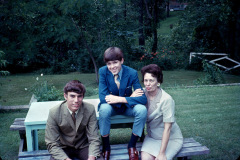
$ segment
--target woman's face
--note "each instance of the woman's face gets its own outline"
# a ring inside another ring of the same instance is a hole
[[[147,91],[148,92],[152,92],[156,91],[158,87],[157,86],[158,83],[157,78],[152,76],[153,75],[149,73],[145,73],[144,78],[144,85]]]

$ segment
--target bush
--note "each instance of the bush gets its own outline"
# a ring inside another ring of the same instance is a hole
[[[56,88],[55,86],[51,85],[48,84],[48,81],[44,81],[42,82],[36,83],[31,90],[37,100],[37,101],[41,102],[42,101],[50,101],[63,100],[63,92],[57,89]]]
[[[0,50],[0,77],[2,75],[6,76],[6,75],[10,74],[9,71],[5,71],[1,69],[6,66],[7,62],[7,61],[3,59],[3,57],[5,53],[4,52]]]
[[[98,88],[94,88],[88,87],[90,88],[86,88],[85,98],[86,97],[93,96],[98,94]]]
[[[203,61],[203,66],[204,72],[206,72],[205,76],[197,79],[197,80],[194,81],[195,84],[198,85],[216,84],[218,84],[225,83],[225,79],[224,79],[222,71],[217,67],[210,64],[205,61]]]
[[[185,68],[185,69],[190,70],[202,71],[203,70],[202,59],[198,58],[193,58],[190,65],[189,63],[188,63]]]
[[[170,51],[167,49],[162,48],[160,51],[155,53],[151,52],[152,53],[145,51],[147,52],[143,54],[141,58],[140,56],[140,61],[145,63],[146,66],[146,64],[150,64],[152,63],[156,64],[164,70],[172,70],[179,67],[182,63],[180,59],[177,58],[175,53],[174,51]]]

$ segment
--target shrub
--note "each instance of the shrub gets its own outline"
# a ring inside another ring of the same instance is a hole
[[[204,72],[206,72],[205,76],[197,79],[193,82],[197,85],[199,85],[216,84],[218,84],[225,83],[225,79],[224,79],[222,71],[216,66],[214,66],[210,64],[205,61],[203,61],[203,66]]]
[[[48,84],[48,81],[45,81],[37,83],[33,86],[32,91],[34,95],[37,100],[37,101],[41,102],[42,101],[50,101],[61,100],[65,99],[63,97],[63,91],[58,90],[55,86]]]
[[[158,65],[164,70],[171,70],[177,68],[183,64],[183,63],[176,55],[174,51],[170,51],[167,49],[162,48],[161,50],[155,53],[151,52],[152,53],[145,51],[147,52],[143,54],[141,58],[140,56],[140,61],[144,62],[146,64],[154,63]]]
[[[44,101],[48,101],[63,100],[63,91],[58,90],[54,85],[48,83],[48,81],[43,79],[39,79],[39,77],[36,77],[36,82],[30,87],[30,91],[35,97],[39,102]],[[41,74],[41,76],[42,78],[43,74]],[[27,90],[27,88],[24,89]]]
[[[3,59],[3,56],[6,54],[4,52],[0,50],[0,77],[2,75],[6,76],[6,75],[10,74],[9,71],[5,71],[1,69],[6,66],[7,62],[7,61]]]

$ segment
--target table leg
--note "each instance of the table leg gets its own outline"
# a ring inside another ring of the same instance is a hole
[[[26,126],[26,131],[27,145],[27,150],[29,151],[33,151],[33,140],[31,128],[26,125],[25,128]]]
[[[38,150],[38,131],[37,130],[33,130],[33,140],[34,146],[34,150]]]

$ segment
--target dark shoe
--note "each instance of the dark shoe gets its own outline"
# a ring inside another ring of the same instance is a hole
[[[136,148],[128,148],[129,160],[139,160],[139,153]]]
[[[103,159],[105,160],[109,160],[110,158],[110,151],[105,151],[101,154],[103,155]]]

